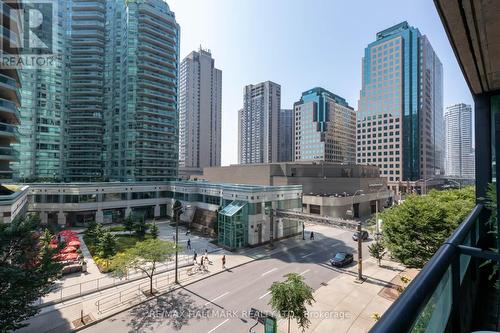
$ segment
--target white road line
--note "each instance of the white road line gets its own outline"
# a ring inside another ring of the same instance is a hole
[[[215,327],[211,330],[206,333],[211,333],[213,332],[218,328],[224,324],[228,321],[230,320],[228,319],[227,319]]]
[[[331,247],[334,247],[342,243],[338,242],[336,242],[332,244]]]
[[[309,269],[308,269],[303,272],[298,275],[300,275],[302,276],[311,270]]]
[[[271,291],[269,291],[263,295],[258,298],[261,299],[265,297],[271,293]]]
[[[314,254],[315,253],[311,253],[301,256],[301,258],[305,258],[309,256]]]
[[[278,269],[279,268],[274,268],[266,272],[261,274],[261,276],[264,276]]]
[[[205,306],[211,303],[212,303],[217,300],[223,297],[228,294],[230,293],[228,292],[225,293],[215,298],[210,301],[207,302],[203,305]]]

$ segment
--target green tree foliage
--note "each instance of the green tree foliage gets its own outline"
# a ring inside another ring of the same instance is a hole
[[[131,234],[134,230],[134,226],[135,222],[133,217],[134,216],[130,215],[128,217],[124,219],[123,224],[125,228],[125,230],[129,232]]]
[[[40,224],[40,220],[35,216],[23,218],[17,218],[10,223],[0,222],[0,332],[8,332],[26,326],[22,322],[40,311],[32,304],[39,298],[48,292],[61,268],[60,264],[53,262],[52,257],[56,251],[47,246],[42,246],[41,242],[45,242],[49,235],[45,231],[42,235],[43,240],[39,239],[36,232]]]
[[[176,247],[174,243],[155,239],[150,239],[141,242],[137,242],[134,247],[130,248],[124,252],[118,254],[111,260],[111,268],[114,269],[114,274],[121,277],[127,275],[128,270],[137,270],[141,271],[149,277],[150,281],[150,294],[153,295],[153,278],[156,271],[157,264],[170,260],[175,251]]]
[[[117,245],[116,238],[111,232],[106,230],[100,235],[96,244],[100,257],[104,258],[106,259],[111,257],[116,254]]]
[[[386,252],[385,247],[379,240],[376,241],[370,245],[368,245],[368,248],[370,255],[376,259],[377,259],[378,265],[379,267],[381,264],[381,258],[382,260]]]
[[[141,217],[142,218],[135,218],[133,228],[134,228],[134,232],[136,236],[142,239],[144,239],[145,236],[148,229],[148,226],[145,220]]]
[[[43,248],[49,247],[49,245],[51,241],[53,236],[51,232],[46,228],[45,228],[39,239],[40,240],[40,244],[42,247]]]
[[[442,244],[446,240],[473,208],[475,203],[474,187],[467,187],[459,190],[433,191],[424,196],[411,195],[401,204],[378,214],[383,221],[383,228],[384,242],[393,257],[408,267],[422,268]]]
[[[85,233],[90,240],[95,243],[98,243],[100,239],[105,232],[105,230],[102,224],[94,222],[90,222],[88,227]]]
[[[150,233],[153,239],[157,239],[159,235],[159,229],[156,223],[153,223],[150,229]]]
[[[296,319],[299,327],[304,331],[310,326],[310,321],[308,318],[306,305],[311,305],[314,300],[313,295],[313,289],[305,283],[302,276],[296,273],[285,274],[286,280],[281,282],[274,282],[269,290],[271,293],[271,299],[269,303],[274,311],[280,314],[281,317],[288,319],[288,332],[290,332],[290,322],[291,318]]]

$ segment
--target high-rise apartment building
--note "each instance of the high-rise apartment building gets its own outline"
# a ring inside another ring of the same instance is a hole
[[[446,158],[445,165],[446,175],[448,176],[466,179],[475,179],[475,157],[472,145],[472,106],[461,103],[447,107],[444,115],[445,125]]]
[[[212,57],[210,50],[204,50],[200,47],[199,51],[192,51],[182,62],[180,68],[179,95],[179,172],[187,175],[192,173],[201,174],[204,167],[221,166],[221,119],[222,85],[222,71],[215,67],[215,61]]]
[[[68,5],[64,0],[57,0],[58,17],[55,23],[50,27],[56,35],[54,37],[53,50],[58,56],[54,60],[52,65],[38,68],[24,68],[20,69],[22,85],[20,92],[22,103],[20,111],[21,119],[21,124],[19,128],[21,142],[13,147],[20,153],[19,160],[13,164],[14,178],[23,181],[32,181],[38,179],[61,179],[62,175],[63,147],[64,143],[63,118],[66,112],[67,100],[67,93],[68,67],[67,60],[67,13]],[[24,34],[24,45],[28,45],[29,34]]]
[[[0,66],[0,180],[8,180],[12,178],[13,174],[10,164],[19,159],[19,153],[11,147],[11,144],[19,142],[19,136],[18,127],[20,123],[20,116],[18,108],[20,107],[21,97],[19,92],[21,77],[18,69],[5,66]],[[13,1],[8,3],[2,3],[2,18],[1,23],[2,33],[0,38],[1,46],[1,55],[17,55],[20,35],[20,26],[22,23],[12,18],[17,17],[10,14],[10,9],[17,10],[21,6],[20,2]]]
[[[67,114],[65,114],[65,133],[64,162],[65,178],[72,181],[93,181],[102,180],[103,174],[103,145],[104,123],[103,119],[104,93],[104,56],[106,40],[105,28],[106,18],[106,0],[73,0],[71,6],[71,20],[70,24],[71,36],[69,42],[70,48],[69,97]]]
[[[303,93],[301,99],[294,104],[295,129],[294,130],[294,155],[295,161],[322,161],[353,164],[355,163],[356,145],[356,114],[353,108],[349,106],[345,99],[322,88],[313,88]]]
[[[161,0],[149,0],[145,1],[107,1],[106,40],[104,61],[104,95],[103,118],[104,126],[103,137],[104,149],[103,154],[105,179],[124,181],[142,181],[171,180],[177,178],[178,164],[178,98],[179,27],[167,3]]]
[[[294,126],[294,109],[281,109],[280,113],[278,134],[279,148],[279,162],[284,162],[293,161],[293,148]]]
[[[277,162],[279,158],[279,145],[278,134],[281,105],[281,86],[271,81],[266,81],[253,85],[247,85],[244,89],[244,99],[243,108],[239,113],[239,163],[244,164]]]
[[[70,2],[59,0],[58,53],[62,54],[63,63],[50,69],[23,70],[23,106],[21,113],[23,120],[21,145],[22,158],[15,167],[18,178],[63,178],[68,181],[95,181],[102,180],[135,181],[169,180],[177,178],[178,162],[178,120],[177,91],[179,55],[179,27],[166,2],[159,0],[134,1],[76,0]]]
[[[419,30],[404,22],[377,33],[377,39],[367,46],[362,62],[362,86],[357,115],[357,163],[362,164],[370,164],[379,166],[382,175],[387,177],[389,186],[398,192],[403,188],[410,190],[431,178],[444,173],[444,136],[442,90],[442,65],[426,37],[420,34]]]

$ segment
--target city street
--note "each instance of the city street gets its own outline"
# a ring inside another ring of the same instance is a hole
[[[257,322],[247,316],[251,307],[264,311],[270,311],[268,289],[274,281],[281,280],[285,274],[292,272],[298,273],[304,276],[306,283],[316,290],[323,284],[342,273],[342,269],[334,268],[327,262],[336,252],[346,250],[355,253],[358,244],[351,239],[352,232],[324,226],[310,226],[307,230],[314,230],[316,240],[310,240],[308,231],[304,245],[281,251],[268,258],[252,262],[206,279],[190,284],[156,299],[142,304],[88,328],[82,332],[178,332],[247,332]],[[364,257],[368,257],[367,246],[368,242],[364,242]],[[259,324],[254,331],[262,331],[263,327]],[[219,261],[212,265],[222,265]]]

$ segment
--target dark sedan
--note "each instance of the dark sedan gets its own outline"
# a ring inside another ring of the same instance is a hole
[[[367,231],[366,230],[362,230],[361,233],[362,235],[361,240],[364,241],[368,239],[369,235]],[[358,236],[359,232],[355,232],[352,237],[354,241],[358,241]]]
[[[353,262],[353,255],[349,253],[342,252],[338,252],[334,257],[330,259],[331,266],[342,267],[349,264]]]

